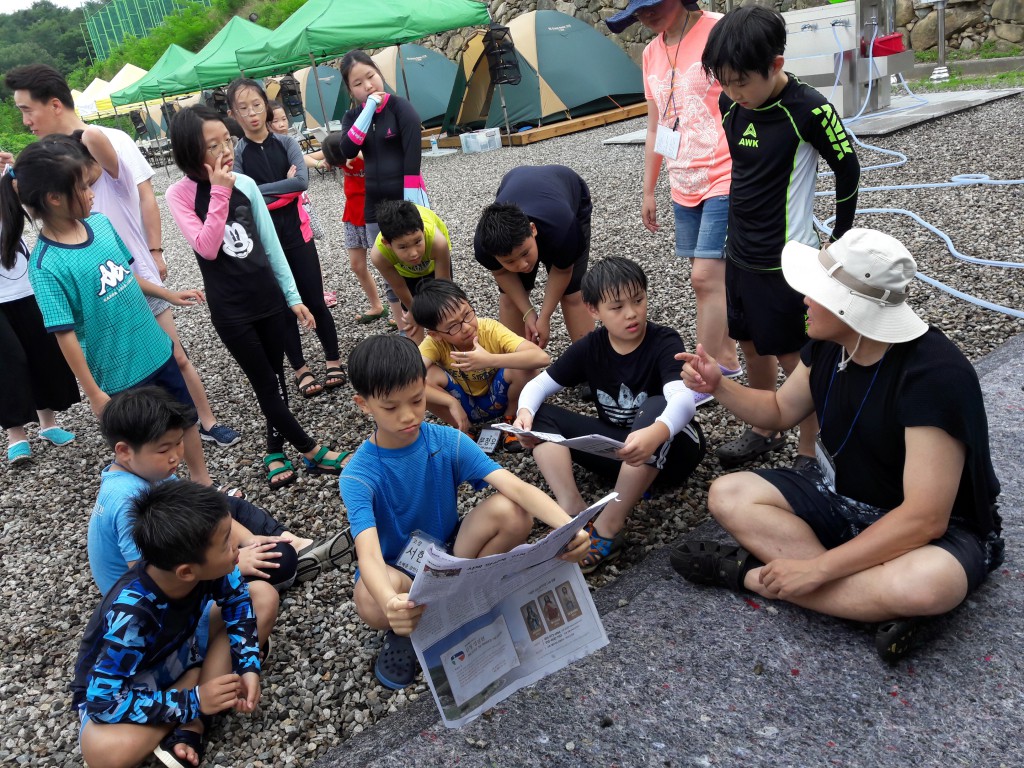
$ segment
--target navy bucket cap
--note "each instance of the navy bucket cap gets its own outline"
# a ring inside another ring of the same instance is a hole
[[[638,21],[636,14],[638,10],[660,4],[661,0],[630,0],[626,8],[613,16],[606,20],[606,24],[610,31],[616,34],[620,33]],[[691,10],[696,9],[697,5],[696,0],[682,0],[684,6]]]

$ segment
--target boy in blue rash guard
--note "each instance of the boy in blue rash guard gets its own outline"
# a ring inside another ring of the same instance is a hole
[[[725,15],[712,29],[702,57],[704,72],[721,83],[720,112],[733,163],[726,247],[726,287],[729,336],[739,341],[747,366],[748,382],[752,388],[775,391],[779,366],[788,377],[800,363],[800,351],[806,342],[804,298],[788,285],[781,272],[782,247],[791,239],[816,248],[819,242],[813,223],[813,205],[819,156],[835,174],[835,219],[832,241],[851,228],[856,209],[860,167],[853,145],[832,105],[822,95],[783,70],[787,28],[780,13],[761,6],[740,7]],[[715,450],[724,467],[737,466],[783,446],[785,434],[749,427],[739,436]],[[812,416],[801,426],[796,468],[814,466],[816,425]]]
[[[419,350],[410,339],[391,336],[373,336],[357,344],[349,358],[349,371],[357,405],[376,422],[374,433],[360,446],[340,477],[340,488],[355,542],[358,565],[353,599],[360,617],[370,627],[387,631],[374,673],[388,688],[401,689],[412,683],[417,673],[416,657],[409,637],[425,608],[408,600],[412,574],[399,566],[409,545],[423,534],[445,544],[456,557],[477,558],[508,551],[526,541],[536,519],[556,529],[572,519],[548,496],[496,464],[468,436],[451,427],[424,423],[426,404],[426,372]],[[489,484],[496,490],[459,521],[457,507],[458,487],[468,481],[479,490]],[[589,537],[582,530],[560,558],[577,563],[587,552]]]
[[[184,481],[157,485],[143,492],[135,501],[133,537],[143,557],[108,592],[89,620],[80,646],[72,684],[73,704],[82,721],[80,740],[83,758],[90,767],[138,765],[152,752],[167,766],[196,766],[202,761],[208,717],[231,708],[241,712],[253,712],[260,698],[260,667],[255,616],[245,583],[237,567],[238,551],[232,540],[227,498],[210,489]],[[205,616],[211,602],[220,607],[220,619]]]

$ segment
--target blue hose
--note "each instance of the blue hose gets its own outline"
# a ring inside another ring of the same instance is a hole
[[[956,258],[972,264],[1005,268],[1024,268],[1024,263],[1002,261],[972,257],[958,251],[947,234],[910,210],[893,208],[857,208],[856,214],[891,214],[907,216],[942,239],[950,253]],[[1024,179],[1006,180],[991,179],[988,175],[970,173],[954,175],[948,182],[923,183],[904,185],[887,185],[861,188],[860,192],[872,192],[960,187],[976,185],[1001,186],[1024,184]],[[897,158],[894,162],[878,164],[863,168],[862,172],[903,166],[909,161],[906,154],[864,143],[856,135],[849,125],[861,119],[870,100],[873,79],[869,78],[867,91],[863,104],[855,116],[843,121],[847,132],[859,147]],[[1024,319],[1024,311],[996,304],[953,288],[919,271],[915,276],[924,282],[957,298],[980,307],[1005,314],[1020,319]],[[814,222],[818,229],[829,236],[833,231],[829,225],[836,217],[832,216],[823,222],[815,218]],[[869,74],[873,65],[873,43],[877,34],[877,23],[867,48]],[[926,99],[913,93],[900,72],[899,80],[910,96],[919,103],[927,103]],[[894,113],[912,108],[918,104],[911,104],[878,112],[872,116]],[[814,196],[835,196],[835,190],[817,191]],[[841,63],[837,63],[836,78],[833,88],[833,94],[839,82]],[[837,33],[833,26],[833,35],[841,56],[842,52]],[[822,177],[834,175],[832,171],[822,171],[817,176]]]

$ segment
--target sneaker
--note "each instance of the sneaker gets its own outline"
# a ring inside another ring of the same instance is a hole
[[[223,447],[229,447],[238,443],[241,438],[240,434],[236,431],[219,423],[215,423],[209,430],[204,429],[201,425],[199,430],[202,440],[214,442]]]
[[[502,440],[502,447],[506,453],[519,453],[523,452],[524,448],[517,435],[510,432],[504,432]],[[515,420],[513,417],[506,417],[502,420],[507,424],[513,424]]]
[[[9,446],[7,455],[9,463],[13,466],[22,463],[30,461],[32,457],[31,447],[27,440],[23,440],[14,443]]]
[[[725,378],[733,379],[737,379],[742,375],[743,371],[742,366],[735,369],[730,369],[720,364],[719,366],[722,374]]]
[[[692,393],[695,405],[696,408],[712,403],[715,399],[714,395],[710,393],[704,393],[693,391]]]

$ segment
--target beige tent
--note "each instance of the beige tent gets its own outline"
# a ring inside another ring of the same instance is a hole
[[[109,87],[109,82],[100,78],[95,78],[81,93],[79,99],[75,101],[75,108],[83,118],[96,116],[98,109],[96,104],[97,100],[108,96],[110,92]]]
[[[110,81],[104,93],[96,98],[97,112],[113,114],[114,109],[110,98],[110,95],[134,83],[148,72],[128,62]],[[117,109],[121,113],[125,113],[137,107],[137,105],[126,105]]]

